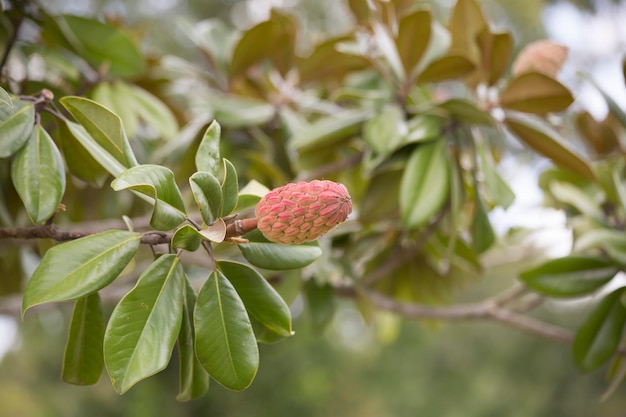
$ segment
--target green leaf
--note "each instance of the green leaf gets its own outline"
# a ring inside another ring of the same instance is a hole
[[[223,198],[221,185],[218,179],[212,174],[208,172],[195,172],[189,179],[190,184],[193,196],[196,203],[206,224],[211,224],[221,215],[223,202]]]
[[[219,261],[218,265],[220,269],[236,290],[250,315],[272,331],[282,336],[289,336],[293,333],[292,329],[291,316],[289,308],[285,302],[272,286],[268,283],[264,277],[255,270],[248,266],[240,263],[227,261]]]
[[[490,113],[477,107],[476,103],[467,99],[455,98],[446,101],[437,105],[437,107],[443,109],[455,118],[465,123],[482,125],[487,126],[495,126],[495,122]]]
[[[544,74],[535,72],[528,72],[513,78],[501,93],[499,100],[502,107],[506,109],[535,114],[543,114],[551,112],[559,112],[565,110],[574,100],[570,91],[563,85],[556,80]]]
[[[101,105],[93,101],[83,97],[71,96],[67,96],[60,99],[61,103],[84,128],[93,139],[103,150],[107,152],[124,167],[128,168],[138,165],[137,161],[130,145],[122,124],[120,117]]]
[[[188,401],[202,396],[208,391],[209,385],[209,376],[198,360],[195,353],[195,331],[193,325],[193,314],[196,304],[196,294],[188,279],[185,279],[185,294],[183,308],[181,329],[178,338],[179,362],[179,377],[180,381],[179,392],[176,398],[179,401]]]
[[[133,288],[123,297],[113,311],[106,329],[104,339],[104,360],[115,391],[122,394],[138,382],[162,370],[167,366],[181,327],[183,310],[184,272],[179,258],[171,253],[161,256],[144,271]]]
[[[174,233],[172,237],[171,244],[173,248],[180,248],[189,251],[196,251],[199,247],[203,238],[202,234],[194,227],[190,225],[186,224],[178,228]]]
[[[320,147],[332,145],[344,139],[357,132],[361,126],[362,122],[371,117],[371,112],[355,111],[343,111],[331,116],[323,117],[304,127],[293,132],[289,144],[290,148],[300,151],[316,149]]]
[[[140,75],[144,71],[145,65],[143,56],[137,45],[133,42],[128,34],[118,27],[104,23],[100,20],[70,15],[62,15],[46,21],[46,29],[50,30],[55,29],[63,35],[67,43],[77,54],[85,59],[96,69],[106,66],[110,75],[114,77],[132,77]],[[48,26],[54,24],[54,28]]]
[[[420,61],[426,50],[430,41],[432,16],[429,10],[417,10],[400,18],[396,40],[396,46],[406,74],[412,74]]]
[[[195,156],[195,162],[197,171],[205,171],[218,176],[218,171],[220,159],[220,146],[221,128],[215,119],[208,127],[203,136]]]
[[[65,123],[59,123],[57,126],[61,150],[69,171],[74,176],[94,187],[101,188],[104,184],[108,176],[108,172],[94,158],[81,143]],[[80,125],[76,125],[77,128],[81,128],[86,136],[84,139],[89,140],[86,132]]]
[[[595,179],[596,176],[592,168],[587,161],[574,150],[567,145],[565,140],[554,130],[534,119],[520,115],[515,115],[508,113],[505,120],[506,125],[516,137],[538,153],[550,159],[557,165],[563,168],[567,169],[591,179]]]
[[[272,104],[262,100],[250,97],[234,96],[216,93],[211,103],[214,111],[214,118],[220,121],[220,125],[224,127],[236,128],[262,125],[270,121],[274,116],[276,112]]]
[[[222,202],[222,207],[221,216],[226,216],[231,213],[237,204],[239,189],[238,178],[236,170],[232,163],[228,159],[223,159],[224,174],[221,185],[223,199]]]
[[[554,180],[549,184],[549,189],[555,199],[562,203],[568,204],[584,215],[600,220],[604,218],[604,214],[599,202],[591,196],[587,194],[580,188],[568,182]]]
[[[453,8],[448,26],[452,39],[451,51],[463,54],[475,61],[479,59],[479,53],[476,41],[478,35],[488,24],[484,17],[479,3],[475,0],[458,0]]]
[[[542,294],[554,297],[576,297],[592,293],[607,283],[616,275],[619,270],[613,263],[602,258],[582,255],[572,255],[552,260],[520,274],[520,279],[530,288]]]
[[[416,81],[418,84],[427,83],[437,83],[462,77],[471,73],[476,67],[474,63],[464,56],[460,55],[447,55],[431,62],[418,76]]]
[[[575,363],[581,370],[587,372],[598,368],[612,357],[619,345],[626,320],[626,307],[620,302],[620,298],[624,293],[624,288],[622,287],[606,296],[592,312],[578,330],[574,339],[573,352]]]
[[[252,383],[259,366],[259,355],[257,343],[244,304],[231,284],[221,272],[215,271],[209,277],[199,292],[194,314],[194,326],[196,330],[196,354],[200,362],[211,377],[227,388],[240,391],[246,388]]]
[[[2,139],[0,142],[0,158],[5,158],[12,155],[21,148],[31,135],[34,125],[34,119],[35,113],[34,106],[20,101],[17,101],[15,106],[7,112],[0,113],[0,136]]]
[[[489,28],[485,28],[486,30],[482,32],[478,39],[479,44],[483,58],[483,65],[487,64],[485,69],[489,73],[486,80],[489,86],[496,85],[503,76],[508,68],[514,45],[513,37],[509,31],[492,32]]]
[[[104,334],[104,314],[98,293],[94,293],[76,301],[71,321],[69,333],[64,355],[62,375],[64,381],[72,384],[83,385],[90,385],[98,382],[102,373],[104,362],[102,349]]]
[[[450,173],[450,168],[445,149],[445,139],[419,145],[410,156],[401,180],[399,202],[403,223],[407,228],[412,229],[422,226],[430,220],[434,214],[442,208],[449,195]]]
[[[37,224],[47,220],[55,213],[64,194],[66,183],[64,166],[62,157],[53,140],[41,126],[37,125],[26,144],[16,154],[11,167],[11,177],[16,190],[21,199],[32,222]]]
[[[112,175],[116,177],[126,170],[126,166],[121,163],[116,159],[107,151],[97,143],[82,125],[70,121],[66,121],[66,125],[70,133],[97,163]],[[75,157],[78,158],[79,154]]]
[[[117,230],[110,230],[54,246],[47,251],[31,278],[26,287],[23,298],[22,309],[23,314],[31,307],[48,302],[56,302],[73,300],[83,297],[99,290],[108,285],[119,275],[135,254],[139,246],[141,238],[139,233]]]
[[[238,246],[246,260],[255,266],[266,269],[273,270],[283,270],[298,269],[310,264],[322,255],[322,251],[316,242],[297,245],[286,245],[268,242],[257,229],[256,231],[244,236],[250,240],[250,243],[239,244]]]
[[[165,167],[157,165],[140,165],[129,169],[122,173],[111,183],[111,187],[116,191],[129,189],[150,197],[154,199],[154,208],[150,224],[154,228],[158,230],[169,230],[177,226],[186,219],[186,213],[182,196],[175,182],[174,175],[171,170]]]
[[[311,81],[330,80],[335,80],[339,81],[352,72],[368,67],[368,62],[364,57],[346,54],[341,52],[336,48],[343,42],[353,40],[353,36],[341,36],[328,39],[316,46],[312,53],[307,57],[298,62],[299,77],[301,82],[306,83]]]
[[[376,153],[386,155],[392,153],[403,140],[403,134],[406,132],[407,128],[402,109],[396,105],[391,105],[386,107],[365,123],[363,127],[363,138]]]
[[[506,182],[502,178],[497,171],[493,158],[490,151],[484,141],[480,141],[477,145],[477,151],[482,174],[484,178],[484,182],[488,195],[492,202],[506,209],[512,204],[515,198],[515,195]]]
[[[370,24],[373,34],[373,42],[375,42],[375,47],[380,54],[386,60],[389,67],[396,80],[404,80],[406,75],[404,69],[397,46],[392,37],[388,28],[381,22],[374,20]]]
[[[12,109],[13,107],[13,102],[10,95],[4,88],[0,87],[0,104],[4,106],[6,106]]]
[[[126,93],[130,100],[129,104],[139,120],[143,121],[148,127],[157,131],[161,137],[167,140],[171,140],[175,138],[179,127],[175,116],[168,106],[156,96],[144,89],[134,84],[118,83],[118,90],[121,86]]]
[[[477,194],[475,198],[475,204],[474,215],[471,227],[472,237],[472,243],[474,248],[478,253],[482,253],[491,247],[495,240],[495,234],[493,228],[489,219],[487,211],[481,197]]]

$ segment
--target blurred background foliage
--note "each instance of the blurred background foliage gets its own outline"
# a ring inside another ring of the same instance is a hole
[[[249,390],[234,394],[213,383],[207,396],[186,404],[177,403],[171,393],[176,390],[176,366],[140,384],[122,397],[114,393],[105,377],[93,387],[77,387],[60,383],[59,376],[69,309],[55,308],[20,325],[17,345],[0,362],[0,416],[141,416],[288,415],[313,416],[401,416],[417,414],[439,416],[621,416],[625,407],[624,388],[603,403],[598,400],[606,387],[601,371],[581,378],[566,348],[486,323],[453,324],[401,322],[388,315],[377,316],[376,326],[367,326],[353,304],[341,302],[330,326],[320,335],[318,325],[326,318],[310,317],[300,298],[294,306],[296,336],[271,346],[261,345],[261,369]],[[92,0],[85,1],[47,0],[44,7],[48,12],[107,17],[108,22],[127,24],[146,50],[162,56],[152,61],[148,51],[149,76],[135,80],[136,84],[155,95],[166,95],[172,117],[153,121],[159,132],[143,131],[136,115],[121,103],[108,102],[124,117],[125,126],[142,139],[138,151],[164,161],[184,162],[192,156],[184,154],[184,142],[170,148],[156,149],[155,135],[171,136],[181,122],[195,120],[197,130],[189,129],[187,146],[195,141],[200,128],[211,119],[207,107],[226,129],[228,139],[224,152],[248,178],[254,178],[268,185],[279,185],[303,172],[293,172],[287,155],[278,153],[267,131],[251,129],[244,132],[237,127],[271,119],[274,110],[251,100],[250,109],[215,92],[225,81],[210,71],[193,71],[182,59],[200,63],[209,69],[220,65],[210,57],[219,57],[230,40],[226,28],[244,29],[267,18],[273,5],[296,15],[302,35],[293,40],[298,51],[310,52],[314,40],[342,34],[353,22],[345,3],[328,0],[245,1],[141,0],[126,1]],[[525,1],[487,0],[481,3],[494,26],[508,28],[514,34],[516,49],[549,33],[543,18],[546,8],[567,3],[590,15],[611,9],[612,1]],[[526,262],[545,250],[523,247],[518,255],[519,264],[492,269],[475,287],[460,294],[459,298],[475,299],[508,286]],[[83,211],[70,214],[80,220],[119,216],[131,210],[133,204],[116,195],[116,205],[107,193],[86,188],[77,198]],[[563,323],[578,323],[588,310],[551,302],[534,314]],[[107,102],[107,93],[125,85],[113,82],[87,85],[84,93],[101,102]],[[55,69],[77,85],[59,87],[59,96],[79,85],[78,68],[67,67],[60,59]],[[251,97],[267,98],[268,91],[244,80],[229,87]],[[429,1],[434,16],[445,21],[453,1]],[[332,154],[320,154],[299,160],[304,168],[313,167]],[[33,93],[50,84],[31,81],[25,91]],[[377,82],[366,77],[349,81],[356,87]],[[19,255],[6,251],[0,255],[5,266]],[[384,217],[384,207],[375,207],[368,213],[373,218]],[[268,123],[272,137],[283,139],[284,132]],[[397,173],[390,169],[379,181],[397,180]],[[526,151],[514,147],[521,156],[533,160]],[[2,25],[4,41],[8,36],[8,25]],[[353,115],[359,124],[365,119],[361,113]],[[176,171],[180,180],[192,172]],[[283,23],[287,34],[291,23],[286,17]],[[12,293],[19,289],[6,287],[1,292]],[[581,115],[580,124],[593,123]],[[228,118],[237,111],[242,119]],[[509,236],[514,246],[518,236]],[[142,98],[136,89],[132,97]],[[358,69],[360,61],[351,62]]]

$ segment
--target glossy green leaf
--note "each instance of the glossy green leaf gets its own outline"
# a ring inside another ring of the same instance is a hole
[[[34,106],[17,100],[15,105],[7,111],[2,113],[0,119],[0,136],[2,139],[0,142],[0,158],[5,158],[12,155],[24,145],[30,136],[34,128],[34,117],[35,115]]]
[[[94,187],[99,188],[103,186],[109,174],[102,166],[85,148],[65,123],[59,123],[57,126],[61,150],[69,171],[74,176]],[[85,140],[89,140],[87,135],[83,128],[85,135]],[[75,126],[82,128],[79,124]]]
[[[102,349],[104,334],[104,314],[98,293],[94,293],[76,301],[74,308],[67,342],[64,355],[62,377],[65,382],[80,385],[90,385],[98,382],[102,373],[104,362]]]
[[[218,179],[212,174],[208,172],[195,172],[189,179],[190,184],[194,199],[206,224],[211,224],[221,215],[223,202],[223,198],[221,185]]]
[[[127,168],[139,165],[126,136],[120,117],[101,105],[93,101],[83,97],[71,96],[67,96],[60,99],[61,103],[84,128],[91,137],[103,150],[107,152],[123,166]]]
[[[481,197],[478,194],[475,198],[475,203],[474,214],[471,227],[472,239],[472,243],[474,248],[478,253],[482,253],[489,249],[495,241],[495,234],[493,228],[489,219],[487,211]]]
[[[169,230],[177,226],[186,219],[186,214],[184,204],[181,193],[176,184],[172,171],[165,167],[157,165],[140,165],[129,169],[122,173],[111,183],[111,187],[116,191],[125,190],[129,189],[148,196],[154,199],[154,209],[150,223],[152,227],[158,230]]]
[[[195,344],[197,357],[202,365],[212,378],[229,389],[242,390],[246,388],[252,383],[259,366],[259,355],[257,343],[244,304],[231,284],[221,272],[215,271],[209,277],[199,292],[194,313],[194,325],[196,332]]]
[[[97,291],[110,284],[122,271],[134,256],[139,246],[141,238],[139,233],[117,230],[110,230],[54,246],[47,251],[27,285],[24,294],[22,306],[23,313],[33,306],[48,302],[54,302],[74,300],[85,296]]]
[[[449,195],[450,175],[450,169],[445,148],[445,139],[419,145],[410,156],[401,180],[399,203],[403,223],[407,228],[412,229],[422,226],[430,220],[434,214],[442,208]]]
[[[238,178],[236,170],[232,163],[226,159],[223,159],[224,175],[221,183],[222,195],[222,207],[221,216],[229,215],[237,205],[239,190]]]
[[[0,104],[9,108],[13,108],[13,102],[10,95],[4,88],[0,87]]]
[[[82,125],[70,121],[66,121],[66,125],[72,135],[85,150],[96,162],[113,176],[117,176],[126,170],[126,167],[95,141],[93,138]],[[76,155],[76,159],[78,159],[80,155]]]
[[[291,313],[286,303],[262,275],[252,268],[244,264],[235,262],[225,261],[219,261],[218,264],[220,269],[236,290],[243,302],[249,314],[270,330],[282,336],[288,336],[292,335]]]
[[[417,10],[402,17],[399,23],[397,36],[395,40],[398,52],[406,74],[412,74],[427,49],[430,40],[432,15],[429,10]]]
[[[57,31],[61,32],[72,49],[91,64],[96,69],[106,65],[109,74],[113,76],[126,77],[138,76],[144,71],[145,65],[143,56],[140,50],[128,34],[118,27],[104,23],[96,19],[70,15],[56,16],[51,20],[46,21],[47,25],[55,25]]]
[[[161,256],[144,271],[133,288],[119,302],[112,313],[104,334],[104,360],[115,391],[122,394],[138,382],[164,369],[168,363],[181,328],[183,309],[184,273],[180,259],[175,255],[167,254]]]
[[[46,221],[55,213],[64,194],[66,183],[64,166],[62,157],[54,142],[47,132],[41,126],[37,124],[26,144],[16,154],[11,167],[11,177],[16,190],[21,199],[32,222],[36,224]]]
[[[298,245],[284,245],[267,241],[258,230],[245,236],[251,242],[238,245],[244,257],[253,265],[264,269],[275,270],[283,270],[298,269],[310,264],[322,255],[322,249],[315,243],[309,243]]]
[[[274,344],[282,341],[286,339],[291,336],[281,335],[273,331],[261,323],[253,317],[250,317],[251,325],[252,325],[255,336],[258,343],[269,344]]]
[[[619,270],[612,262],[602,258],[582,255],[571,255],[566,257],[551,260],[537,267],[520,274],[520,279],[530,288],[542,294],[554,297],[576,297],[585,295],[593,292],[607,283],[616,275]]]
[[[515,115],[508,113],[505,122],[506,126],[514,133],[516,137],[538,153],[550,159],[557,165],[582,175],[588,178],[595,179],[595,174],[592,168],[586,160],[573,149],[568,146],[565,139],[561,137],[558,133],[549,127],[534,119],[520,115]]]
[[[427,83],[437,83],[462,77],[467,75],[473,71],[476,67],[474,63],[464,56],[460,55],[448,55],[437,59],[430,63],[418,76],[416,81],[418,84]]]
[[[187,401],[201,397],[208,391],[209,385],[209,376],[198,360],[195,353],[195,332],[193,322],[193,314],[196,304],[196,294],[188,279],[185,279],[185,294],[183,308],[181,329],[178,338],[179,364],[179,380],[180,378],[179,392],[176,398],[179,401]]]
[[[180,248],[189,251],[194,251],[198,249],[202,241],[203,237],[198,230],[194,227],[190,225],[186,224],[178,228],[174,233],[172,237],[171,243],[172,247],[176,248]]]
[[[220,146],[221,128],[215,119],[208,127],[203,136],[195,156],[195,162],[197,171],[205,171],[214,175],[218,175],[220,160]]]
[[[500,94],[499,101],[501,106],[506,109],[535,114],[543,114],[551,112],[559,112],[567,109],[574,99],[570,91],[566,87],[556,80],[544,74],[536,72],[529,72],[514,77]]]
[[[598,368],[611,358],[619,345],[626,321],[626,307],[620,302],[620,298],[624,293],[624,288],[620,288],[607,295],[592,312],[578,330],[574,339],[573,352],[575,363],[581,370],[587,372]]]
[[[136,135],[140,124],[132,94],[128,85],[122,81],[117,80],[112,82],[101,82],[96,85],[90,93],[88,97],[99,104],[105,107],[115,114],[119,116],[122,122],[125,131],[130,138]]]

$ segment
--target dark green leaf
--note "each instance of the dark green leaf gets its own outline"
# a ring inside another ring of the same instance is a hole
[[[46,25],[54,25],[56,30],[62,34],[73,50],[88,61],[93,67],[97,69],[105,65],[112,76],[129,77],[140,75],[144,69],[144,58],[138,47],[124,31],[118,27],[106,24],[96,19],[70,15],[56,16],[51,20],[46,21]]]
[[[222,193],[222,207],[221,216],[225,216],[231,213],[237,204],[239,189],[238,178],[236,170],[232,163],[225,158],[223,161],[224,170],[224,174],[221,185]]]
[[[537,267],[520,274],[520,278],[528,287],[540,293],[554,297],[577,297],[591,293],[598,289],[611,280],[619,270],[613,263],[602,258],[579,255],[572,255],[565,257],[551,260]]]
[[[220,159],[220,146],[221,128],[215,119],[208,127],[203,136],[195,156],[195,162],[197,171],[205,171],[217,176],[218,174]]]
[[[179,392],[176,398],[180,401],[188,401],[203,396],[207,391],[209,387],[209,376],[198,360],[195,353],[195,331],[193,325],[193,314],[196,304],[196,294],[188,279],[185,279],[185,294],[183,307],[182,322],[180,333],[178,339],[180,381]]]
[[[272,331],[282,336],[288,336],[292,335],[291,315],[289,308],[283,299],[265,279],[262,275],[247,265],[235,262],[225,261],[219,261],[218,264],[220,269],[236,290],[250,315]]]
[[[99,188],[103,186],[108,176],[107,172],[81,144],[66,123],[58,123],[59,139],[62,153],[70,173],[81,180],[95,187]],[[81,127],[79,124],[75,126]]]
[[[322,255],[322,251],[317,242],[298,245],[286,245],[268,242],[258,230],[245,237],[250,239],[250,243],[240,244],[238,245],[244,257],[252,264],[261,268],[273,270],[281,270],[298,269],[310,264]]]
[[[104,364],[102,348],[104,335],[104,314],[98,293],[94,293],[76,301],[70,326],[69,333],[64,355],[62,375],[64,381],[72,384],[83,385],[89,385],[97,383],[100,378]]]
[[[83,297],[99,290],[108,285],[119,275],[135,254],[139,246],[141,238],[139,233],[117,230],[111,230],[54,246],[48,250],[28,283],[24,293],[22,308],[23,313],[33,306],[48,302],[55,302],[73,300]]]
[[[126,168],[136,166],[138,163],[126,136],[120,117],[101,105],[84,97],[67,96],[60,99],[61,103],[84,128],[87,132],[100,147]]]
[[[474,248],[478,253],[482,253],[491,247],[495,240],[495,234],[488,216],[487,211],[481,197],[478,194],[475,198],[475,202],[474,215],[471,227],[472,237],[472,243]]]
[[[447,55],[431,62],[419,75],[416,81],[418,84],[427,83],[437,83],[462,77],[467,75],[475,69],[475,64],[463,55]]]
[[[442,139],[437,141],[421,144],[412,153],[408,161],[401,180],[399,203],[404,225],[410,229],[420,227],[429,221],[436,212],[442,208],[449,195],[450,169],[445,149],[446,141]]]
[[[491,153],[484,141],[482,141],[477,144],[477,151],[481,169],[484,178],[484,182],[488,195],[487,200],[491,200],[495,204],[500,206],[506,209],[512,204],[515,198],[515,195],[507,183],[502,179],[497,170]]]
[[[172,247],[176,248],[180,248],[189,251],[194,251],[198,249],[202,241],[203,237],[198,230],[194,227],[190,225],[186,224],[178,228],[174,233],[171,241]]]
[[[574,340],[573,351],[575,363],[581,370],[587,372],[598,368],[611,358],[619,345],[626,320],[626,307],[620,302],[620,298],[624,293],[624,288],[620,288],[607,295],[592,312],[579,329]]]
[[[50,218],[56,211],[65,191],[66,182],[64,165],[62,157],[53,140],[41,126],[37,124],[26,144],[16,154],[11,167],[11,177],[15,188],[21,199],[32,222],[38,224]]]
[[[212,174],[208,172],[195,172],[189,179],[190,184],[194,199],[206,224],[212,224],[222,213],[223,198],[221,185],[218,179]]]
[[[105,332],[104,341],[104,356],[106,367],[116,392],[123,394],[138,382],[162,370],[167,366],[181,327],[183,309],[184,273],[179,258],[171,253],[161,256],[143,272],[134,288],[123,297],[113,311]]]
[[[0,113],[0,136],[2,139],[0,142],[0,158],[5,158],[14,154],[17,150],[21,148],[31,135],[34,125],[34,114],[35,116],[34,106],[17,100],[16,104],[6,112]]]
[[[256,374],[259,364],[259,355],[257,343],[244,305],[232,285],[221,272],[215,271],[209,277],[199,292],[194,314],[194,325],[196,332],[195,344],[197,357],[210,376],[225,387],[235,390],[243,390],[251,384]]]
[[[96,162],[113,176],[117,176],[126,170],[126,167],[116,159],[95,141],[82,125],[73,122],[67,121],[66,125],[71,134]]]
[[[150,197],[154,199],[154,208],[152,217],[150,223],[152,227],[158,230],[168,230],[177,226],[186,219],[186,214],[184,204],[181,193],[176,184],[172,171],[165,167],[157,165],[140,165],[129,169],[122,173],[111,183],[111,187],[116,191],[129,189]]]

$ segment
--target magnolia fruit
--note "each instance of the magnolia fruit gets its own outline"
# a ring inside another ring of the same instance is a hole
[[[513,64],[512,71],[513,75],[518,75],[529,72],[539,72],[549,76],[555,78],[562,67],[568,56],[568,47],[549,40],[540,40],[529,44],[520,52]]]
[[[257,227],[269,241],[285,244],[295,244],[315,240],[332,229],[337,225],[345,221],[352,210],[351,198],[345,186],[342,184],[326,180],[315,180],[308,182],[291,183],[274,189],[265,195],[256,206]]]

